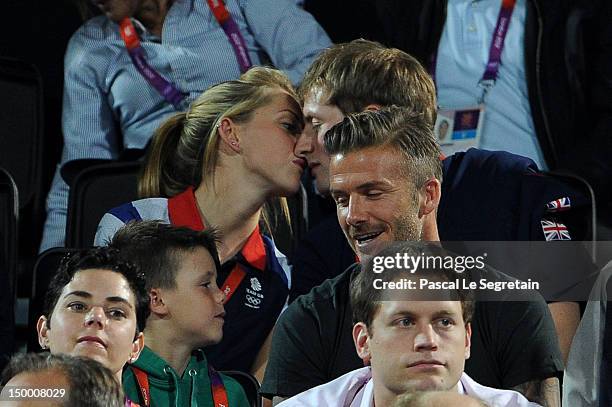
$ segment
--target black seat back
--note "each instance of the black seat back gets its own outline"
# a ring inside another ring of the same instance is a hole
[[[3,368],[13,351],[14,345],[14,306],[16,298],[16,283],[18,252],[18,194],[16,184],[8,171],[0,168],[0,369]]]
[[[17,60],[12,59],[0,58],[0,105],[0,121],[1,125],[0,130],[0,165],[8,170],[13,176],[20,192],[19,203],[21,209],[41,194],[41,169],[43,138],[43,114],[42,81],[40,73],[33,65]]]
[[[29,352],[41,350],[37,338],[36,327],[36,323],[38,319],[42,314],[43,310],[45,293],[47,292],[51,280],[56,272],[61,261],[66,255],[76,250],[62,247],[58,247],[49,249],[41,253],[37,258],[33,268],[32,286],[31,297],[29,307],[28,320],[29,332],[27,338],[27,348]]]
[[[259,394],[260,385],[258,381],[254,376],[249,373],[240,371],[221,371],[221,373],[230,377],[237,381],[243,388],[248,400],[251,407],[262,407],[262,398]]]
[[[81,248],[91,246],[93,243],[98,223],[104,214],[111,209],[122,204],[138,199],[137,194],[137,180],[141,162],[110,162],[91,166],[82,170],[75,177],[71,185],[68,208],[66,236],[66,246]]]

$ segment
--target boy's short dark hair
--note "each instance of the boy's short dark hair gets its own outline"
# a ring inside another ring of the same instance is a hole
[[[122,257],[128,259],[138,265],[145,276],[147,291],[153,288],[176,288],[176,276],[180,265],[179,261],[181,253],[188,252],[198,248],[203,248],[207,250],[212,258],[218,271],[221,267],[217,249],[218,237],[217,231],[213,228],[202,231],[197,231],[184,227],[176,227],[157,220],[143,220],[130,222],[117,231],[109,243],[109,247],[113,248],[119,251]]]
[[[380,274],[374,273],[369,259],[351,282],[350,291],[350,301],[353,314],[353,323],[362,322],[370,329],[375,316],[383,300],[388,300],[388,297],[382,298],[388,293],[384,290],[375,288],[374,280],[384,277],[384,281],[399,281],[403,278],[413,279],[423,277],[440,281],[454,281],[457,277],[455,271],[444,267],[420,268],[416,270],[409,270],[398,267],[387,268]],[[412,242],[395,242],[376,255],[383,257],[395,257],[398,253],[416,258],[425,256],[442,258],[455,256],[438,245],[431,243],[410,241]],[[473,292],[460,287],[447,293],[439,291],[438,295],[418,292],[402,295],[406,300],[410,300],[422,294],[424,300],[436,300],[447,294],[451,300],[457,300],[461,302],[464,324],[471,322],[474,307]]]
[[[2,386],[6,385],[12,378],[21,373],[36,373],[57,370],[63,372],[69,383],[69,387],[66,391],[62,406],[120,407],[124,407],[124,398],[121,386],[111,371],[100,363],[90,358],[58,354],[46,353],[21,353],[12,357],[2,374]]]
[[[298,90],[300,96],[304,98],[315,89],[320,89],[327,99],[327,103],[338,107],[345,115],[361,111],[370,104],[385,106],[396,105],[412,109],[423,114],[431,127],[435,122],[437,105],[435,87],[433,81],[420,62],[405,52],[394,48],[388,48],[379,43],[361,39],[333,45],[320,54],[306,72]]]
[[[77,272],[85,270],[98,269],[114,271],[122,275],[126,280],[134,295],[137,324],[137,334],[143,331],[149,314],[149,296],[145,286],[145,278],[138,266],[131,262],[125,260],[116,249],[105,247],[98,247],[72,252],[63,258],[56,273],[51,280],[44,302],[43,314],[47,319],[47,325],[50,329],[51,316],[63,289],[74,277]]]

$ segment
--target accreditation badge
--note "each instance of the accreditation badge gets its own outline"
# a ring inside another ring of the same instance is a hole
[[[480,148],[482,129],[485,111],[484,104],[480,105],[460,110],[438,110],[436,122],[434,128],[434,134],[438,140],[443,154],[449,156],[460,151],[465,151],[470,148]]]

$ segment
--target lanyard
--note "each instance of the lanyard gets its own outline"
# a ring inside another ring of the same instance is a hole
[[[499,71],[499,67],[501,63],[501,57],[510,21],[516,2],[516,0],[502,0],[502,2],[495,28],[494,28],[492,40],[490,45],[488,61],[484,72],[478,84],[482,91],[481,95],[478,101],[479,104],[484,102],[485,96],[495,83]],[[435,83],[435,72],[437,55],[435,53],[432,55],[431,68],[432,77]]]
[[[242,73],[246,72],[252,65],[252,64],[248,55],[245,41],[236,23],[225,6],[223,0],[207,0],[208,4],[212,11],[216,19],[224,31],[233,48]]]
[[[120,33],[133,64],[139,72],[159,93],[166,101],[175,106],[176,109],[180,109],[181,101],[187,96],[181,92],[149,65],[144,55],[145,53],[132,22],[130,18],[126,17],[120,22]]]
[[[486,94],[495,83],[501,62],[501,56],[510,21],[516,2],[516,0],[502,0],[502,4],[501,6],[489,51],[489,60],[482,78],[479,83],[483,91],[479,103],[482,103]]]
[[[142,76],[149,82],[167,102],[173,105],[177,110],[181,110],[181,103],[187,95],[178,90],[175,86],[164,78],[153,68],[148,63],[145,57],[145,53],[132,22],[130,18],[126,17],[120,22],[120,33],[133,64]],[[225,6],[222,0],[206,0],[216,19],[224,31],[234,50],[241,73],[246,72],[252,65],[250,58],[248,54],[246,44],[237,24]]]
[[[229,407],[228,397],[223,382],[219,373],[214,370],[210,364],[208,366],[209,376],[211,383],[211,387],[213,399],[213,407]]]
[[[211,383],[211,389],[213,400],[213,407],[228,407],[229,405],[226,391],[222,380],[218,372],[209,365],[208,366],[208,372]],[[143,400],[145,407],[150,407],[151,403],[150,394],[150,387],[147,374],[142,370],[134,366],[131,366],[135,375]],[[178,385],[176,389],[177,393],[179,390]],[[195,389],[191,390],[195,392]]]
[[[147,407],[151,406],[150,395],[150,389],[148,377],[146,373],[138,368],[132,366],[133,371],[135,375],[143,400],[144,406]],[[178,391],[178,387],[176,390]]]
[[[237,262],[235,266],[232,270],[222,285],[221,289],[225,294],[225,299],[224,304],[226,304],[235,292],[237,288],[240,284],[246,275],[246,273],[242,267]]]

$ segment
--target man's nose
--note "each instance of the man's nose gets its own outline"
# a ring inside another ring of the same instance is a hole
[[[367,211],[365,205],[360,197],[350,197],[348,205],[346,221],[350,226],[356,226],[367,221]]]
[[[432,351],[437,350],[437,335],[434,329],[429,323],[418,328],[418,332],[414,340],[414,345],[415,351]]]
[[[315,134],[310,125],[307,125],[302,132],[298,137],[296,144],[294,148],[294,154],[299,157],[307,159],[307,156],[313,152],[315,147],[314,145],[315,141]]]

